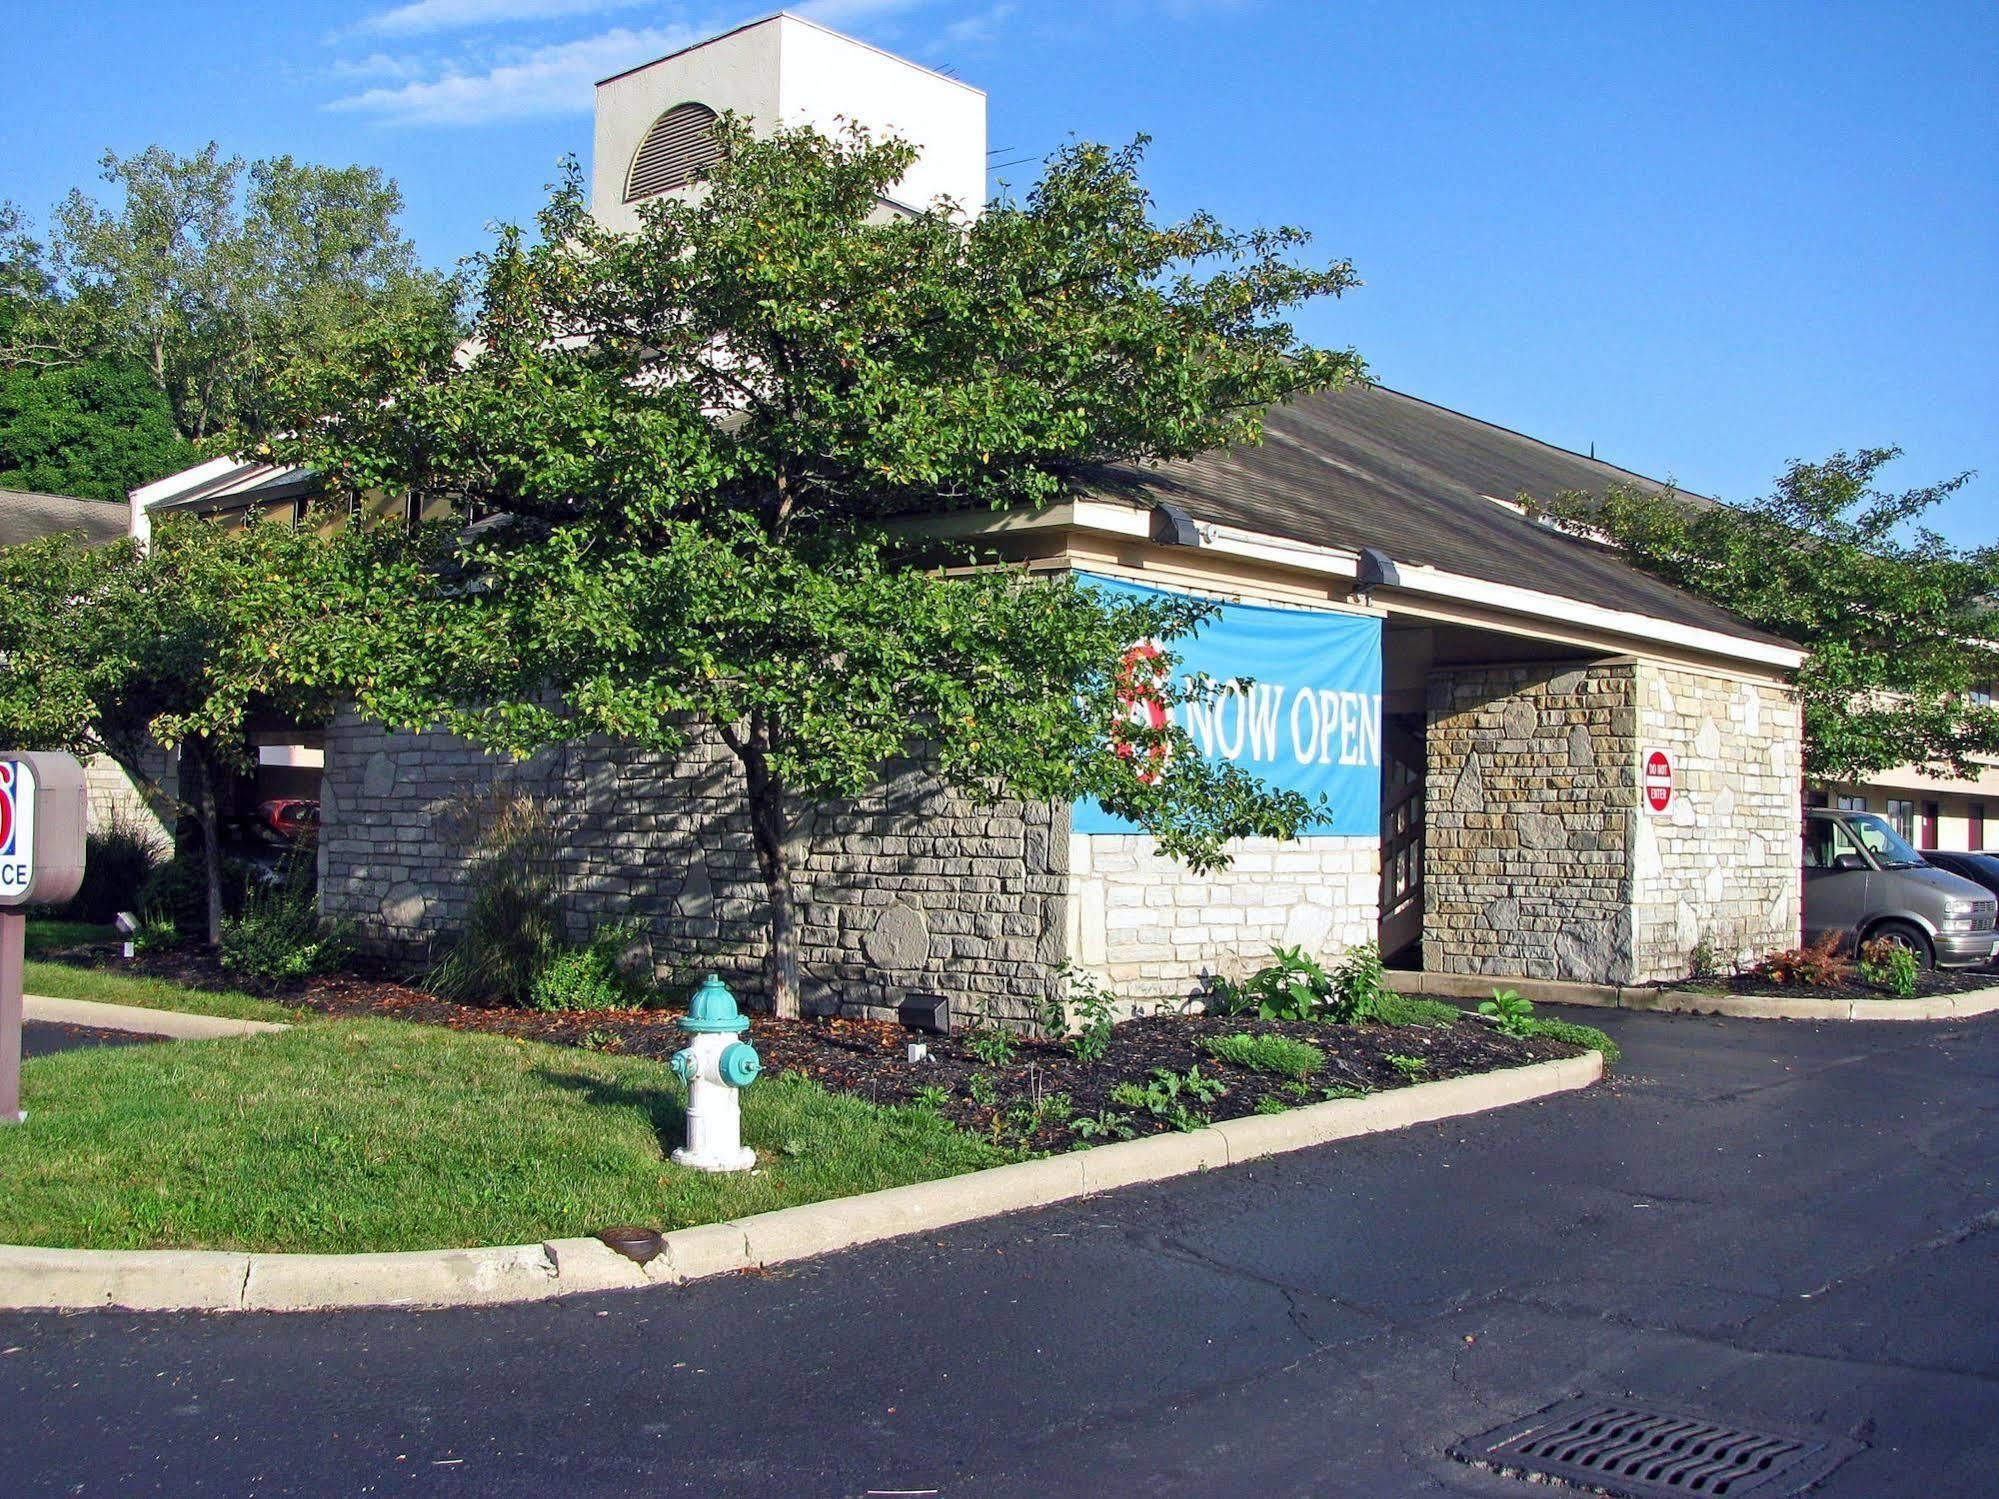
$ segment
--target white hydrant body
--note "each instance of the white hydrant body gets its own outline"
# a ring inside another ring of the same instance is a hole
[[[756,1159],[754,1152],[742,1144],[739,1092],[756,1079],[762,1065],[753,1047],[738,1038],[748,1026],[728,989],[711,974],[691,1000],[688,1014],[678,1025],[693,1036],[690,1045],[672,1058],[672,1067],[687,1085],[686,1143],[670,1155],[675,1164],[710,1172],[749,1171]]]

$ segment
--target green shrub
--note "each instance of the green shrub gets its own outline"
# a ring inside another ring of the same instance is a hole
[[[157,832],[132,819],[121,809],[115,809],[102,828],[87,834],[85,874],[76,896],[55,911],[56,918],[98,925],[110,924],[122,911],[140,912],[142,905],[141,892],[162,861]]]
[[[1213,1008],[1224,1014],[1252,1014],[1266,1020],[1328,1020],[1338,1023],[1356,1023],[1373,1018],[1388,990],[1378,946],[1370,942],[1350,949],[1331,972],[1298,947],[1274,950],[1273,961],[1240,983],[1218,977],[1210,980],[1209,995]]]
[[[1068,1033],[1067,1045],[1078,1063],[1088,1066],[1100,1062],[1108,1050],[1114,1033],[1115,995],[1088,972],[1065,964],[1062,971],[1067,983],[1067,1005],[1058,1002],[1051,1013],[1048,1028],[1058,1035]],[[1077,1027],[1071,1034],[1068,1030],[1072,1023]]]
[[[511,788],[500,788],[458,810],[475,827],[469,839],[472,856],[467,878],[471,896],[468,912],[446,955],[427,977],[428,988],[444,998],[479,1004],[521,1004],[530,1001],[540,971],[567,948],[560,907],[553,832],[541,804]]]
[[[1324,1052],[1318,1047],[1282,1036],[1238,1033],[1217,1037],[1204,1037],[1199,1043],[1202,1049],[1221,1060],[1256,1071],[1292,1078],[1301,1082],[1325,1062]]]
[[[1867,985],[1885,990],[1899,997],[1906,998],[1914,996],[1921,970],[1914,953],[1904,944],[1877,939],[1861,944],[1857,975]]]
[[[1621,1049],[1606,1033],[1592,1026],[1557,1019],[1536,1017],[1528,1020],[1524,1035],[1554,1040],[1583,1048],[1600,1051],[1603,1055],[1606,1066],[1615,1066],[1621,1059]]]
[[[1478,1008],[1479,1013],[1492,1019],[1497,1029],[1505,1034],[1517,1037],[1529,1035],[1534,1007],[1532,1002],[1513,989],[1495,990],[1492,999],[1481,1002]]]
[[[181,851],[156,868],[140,887],[137,910],[148,917],[169,922],[182,940],[205,937],[207,920],[207,888],[204,856],[199,846]],[[241,861],[224,857],[220,874],[224,919],[242,914],[258,871]]]
[[[1374,1019],[1381,1024],[1398,1028],[1451,1025],[1462,1018],[1463,1013],[1457,1006],[1441,1001],[1404,995],[1389,989],[1378,999]]]
[[[1001,1028],[983,1026],[967,1033],[963,1039],[965,1047],[973,1056],[990,1066],[1004,1066],[1012,1061],[1017,1051],[1018,1041],[1012,1034]]]
[[[632,976],[625,967],[624,955],[642,936],[640,929],[628,923],[601,927],[587,946],[557,950],[541,967],[531,982],[528,999],[534,1009],[546,1011],[594,1011],[640,1007],[650,997],[651,987]]]
[[[240,915],[224,921],[219,960],[224,969],[269,982],[336,971],[354,954],[351,922],[323,923],[317,910],[315,882],[303,879],[281,880],[251,891]]]

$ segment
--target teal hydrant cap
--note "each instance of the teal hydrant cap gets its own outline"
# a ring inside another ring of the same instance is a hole
[[[730,1045],[724,1050],[719,1060],[719,1070],[723,1079],[729,1086],[740,1089],[749,1086],[761,1072],[761,1060],[753,1048],[746,1043],[738,1042]]]
[[[742,1015],[731,992],[717,975],[710,974],[692,996],[687,1014],[676,1023],[685,1032],[735,1034],[745,1031],[749,1025],[748,1019]]]

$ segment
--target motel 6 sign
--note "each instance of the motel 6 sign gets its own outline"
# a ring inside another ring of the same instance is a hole
[[[81,882],[84,869],[87,795],[83,766],[73,757],[60,753],[0,751],[0,909],[35,903],[58,903],[73,897]]]

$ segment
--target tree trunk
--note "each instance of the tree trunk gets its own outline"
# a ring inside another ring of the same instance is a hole
[[[798,916],[783,782],[769,769],[767,754],[770,730],[767,721],[754,717],[745,736],[725,727],[723,737],[744,766],[754,847],[769,906],[769,935],[764,963],[766,991],[775,1017],[799,1018],[801,1010],[798,976]]]
[[[201,837],[205,876],[206,946],[219,948],[223,913],[222,890],[222,861],[212,759],[200,739],[191,737],[183,742],[181,754],[184,777],[189,772],[194,783],[189,801]]]

